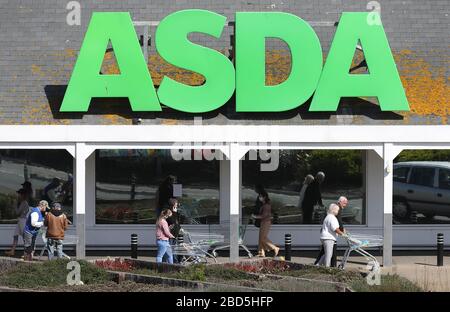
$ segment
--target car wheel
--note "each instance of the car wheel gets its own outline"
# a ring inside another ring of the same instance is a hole
[[[409,219],[411,213],[410,208],[406,200],[400,199],[394,199],[393,206],[393,214],[396,219],[404,221]]]

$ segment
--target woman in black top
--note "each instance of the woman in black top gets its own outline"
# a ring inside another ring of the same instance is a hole
[[[172,214],[167,220],[171,234],[175,237],[174,239],[170,239],[169,242],[172,245],[176,245],[177,241],[176,240],[179,234],[181,229],[179,215],[177,210],[178,206],[178,200],[174,198],[170,198],[168,202],[169,202],[169,208],[172,212]],[[178,258],[175,254],[173,257],[174,263],[178,263]]]

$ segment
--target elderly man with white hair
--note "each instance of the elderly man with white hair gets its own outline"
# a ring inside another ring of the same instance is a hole
[[[322,225],[320,239],[324,250],[324,254],[321,258],[318,264],[320,265],[324,265],[329,268],[331,264],[331,260],[333,253],[333,248],[335,243],[337,239],[337,235],[344,235],[344,232],[339,229],[339,223],[337,217],[340,209],[338,205],[333,202],[329,207],[327,216],[324,220]]]
[[[338,219],[340,226],[341,230],[343,230],[342,221],[342,216],[341,218],[342,212],[342,211],[346,206],[347,208],[348,203],[348,199],[344,196],[340,196],[337,202],[338,207],[339,205],[339,210]]]

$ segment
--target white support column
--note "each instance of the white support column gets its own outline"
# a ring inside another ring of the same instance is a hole
[[[229,192],[230,200],[230,262],[239,262],[239,225],[240,205],[241,207],[240,198],[240,161],[241,155],[239,145],[236,143],[231,143],[230,146],[230,172],[229,170],[230,176]]]
[[[220,210],[220,223],[222,231],[225,233],[225,237],[228,241],[229,237],[230,215],[230,171],[230,162],[228,159],[220,160],[220,178],[219,176],[220,182],[219,190]]]
[[[85,210],[86,200],[86,158],[90,155],[91,151],[84,143],[76,143],[75,157],[74,164],[74,200],[76,231],[78,238],[78,242],[76,248],[76,259],[84,259],[85,255],[86,239],[85,220],[86,208]]]
[[[95,158],[95,151],[86,159],[86,183],[85,187],[86,195],[85,201],[86,217],[85,223],[86,227],[91,227],[95,225],[95,221],[96,191],[96,184],[95,165],[96,167]]]
[[[393,153],[393,143],[385,143],[383,148],[384,172],[383,195],[384,200],[383,205],[383,209],[384,213],[383,218],[383,232],[384,237],[383,252],[383,266],[392,266],[392,233],[393,235],[392,226],[392,210],[393,188],[393,160],[395,156]]]

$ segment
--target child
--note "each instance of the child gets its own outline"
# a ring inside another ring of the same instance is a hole
[[[53,208],[45,217],[44,225],[47,226],[46,239],[47,237],[47,244],[46,246],[48,254],[48,259],[52,260],[54,256],[54,252],[56,247],[57,258],[59,259],[63,257],[63,245],[64,235],[69,223],[67,218],[65,214],[61,210],[61,205],[58,203],[54,203]]]

